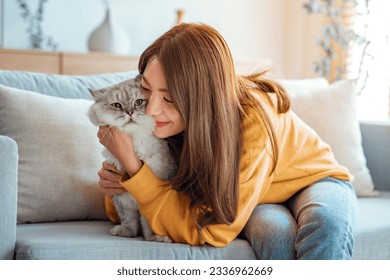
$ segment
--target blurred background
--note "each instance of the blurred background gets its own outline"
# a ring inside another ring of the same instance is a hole
[[[126,34],[129,44],[128,55],[139,56],[145,48],[164,32],[180,21],[205,23],[213,26],[224,36],[230,47],[235,60],[246,61],[268,59],[281,78],[298,79],[324,76],[331,82],[341,79],[355,79],[359,80],[360,96],[360,115],[365,118],[378,119],[389,119],[389,101],[390,65],[389,53],[390,1],[386,0],[235,0],[113,0],[109,1],[93,0],[0,0],[0,47],[10,49],[38,49],[48,51],[87,53],[91,49],[88,43],[90,36],[104,21],[109,9],[110,20],[115,22]],[[367,102],[371,102],[370,109],[365,109]]]

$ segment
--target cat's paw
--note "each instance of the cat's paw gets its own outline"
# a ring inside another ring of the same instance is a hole
[[[116,225],[110,230],[110,234],[114,236],[129,237],[133,237],[137,236],[138,233],[127,228],[121,225]]]
[[[147,241],[158,242],[168,243],[172,243],[173,242],[171,238],[167,236],[153,235],[149,235],[151,236],[145,237],[146,242]]]

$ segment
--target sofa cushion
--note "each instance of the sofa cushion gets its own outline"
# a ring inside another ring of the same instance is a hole
[[[276,79],[276,81],[283,85],[289,92],[298,92],[298,93],[302,91],[315,91],[328,88],[329,87],[329,83],[327,79],[323,77],[317,77],[317,78],[295,79]]]
[[[99,259],[141,259],[145,260],[150,259],[255,259],[255,255],[248,241],[240,239],[236,239],[226,247],[220,248],[209,246],[190,246],[185,244],[171,243],[145,242],[142,238],[125,238],[112,236],[108,234],[112,224],[106,221],[74,221],[72,222],[63,222],[19,225],[17,229],[17,238],[15,252],[15,259],[54,259],[65,260],[70,259],[75,260],[86,259],[90,260]]]
[[[99,191],[97,173],[103,159],[100,152],[101,146],[96,136],[97,128],[90,123],[87,116],[87,111],[92,101],[81,99],[67,99],[43,95],[38,93],[7,87],[0,85],[0,134],[9,136],[17,142],[19,150],[18,189],[18,203],[17,218],[19,223],[87,219],[107,219],[105,214],[103,194]]]
[[[17,177],[18,155],[18,150],[17,143],[12,139],[6,136],[0,135],[0,208],[1,206],[0,215],[0,260],[9,259],[13,259],[13,254],[15,242],[16,234],[17,198]]]
[[[107,221],[75,221],[69,222],[31,224],[18,225],[15,252],[15,259],[58,259],[62,260],[71,259],[75,260],[84,259],[255,259],[255,254],[246,240],[236,239],[226,247],[222,248],[207,246],[191,246],[183,244],[172,244],[149,242],[144,241],[140,238],[125,238],[115,237],[108,234],[112,224]],[[353,258],[358,260],[369,259],[390,259],[390,210],[390,192],[381,192],[378,197],[365,197],[358,200],[359,205],[355,233],[355,248]]]
[[[370,174],[366,164],[366,159],[363,150],[361,133],[356,113],[356,108],[355,104],[356,94],[355,86],[353,81],[344,80],[335,83],[323,89],[310,91],[306,90],[301,90],[291,91],[292,109],[297,115],[319,134],[322,139],[330,145],[338,162],[348,168],[355,178],[353,183],[358,196],[372,196],[378,194],[374,190],[374,185]]]
[[[117,83],[135,76],[137,75],[137,71],[102,74],[82,76],[74,76],[50,74],[39,73],[19,71],[14,71],[0,70],[0,84],[7,86],[41,93],[47,95],[68,98],[81,98],[90,99],[90,94],[87,88],[100,88]]]
[[[378,197],[367,197],[359,198],[358,203],[357,219],[355,231],[355,246],[353,259],[373,259],[390,260],[390,191],[380,191]]]

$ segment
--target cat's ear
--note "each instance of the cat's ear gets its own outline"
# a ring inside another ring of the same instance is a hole
[[[102,91],[89,88],[88,89],[88,90],[91,94],[92,96],[95,100],[98,99],[103,96]]]
[[[95,96],[95,90],[91,89],[92,88],[87,88],[90,93],[94,98]]]
[[[140,82],[141,80],[142,75],[140,74],[138,74],[134,79],[135,82]]]

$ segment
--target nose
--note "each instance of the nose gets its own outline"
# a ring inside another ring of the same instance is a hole
[[[130,115],[131,117],[133,113],[133,110],[125,110],[126,114]]]
[[[161,114],[161,103],[159,99],[157,98],[152,94],[149,99],[146,108],[146,114],[150,115],[151,116],[155,116]]]

